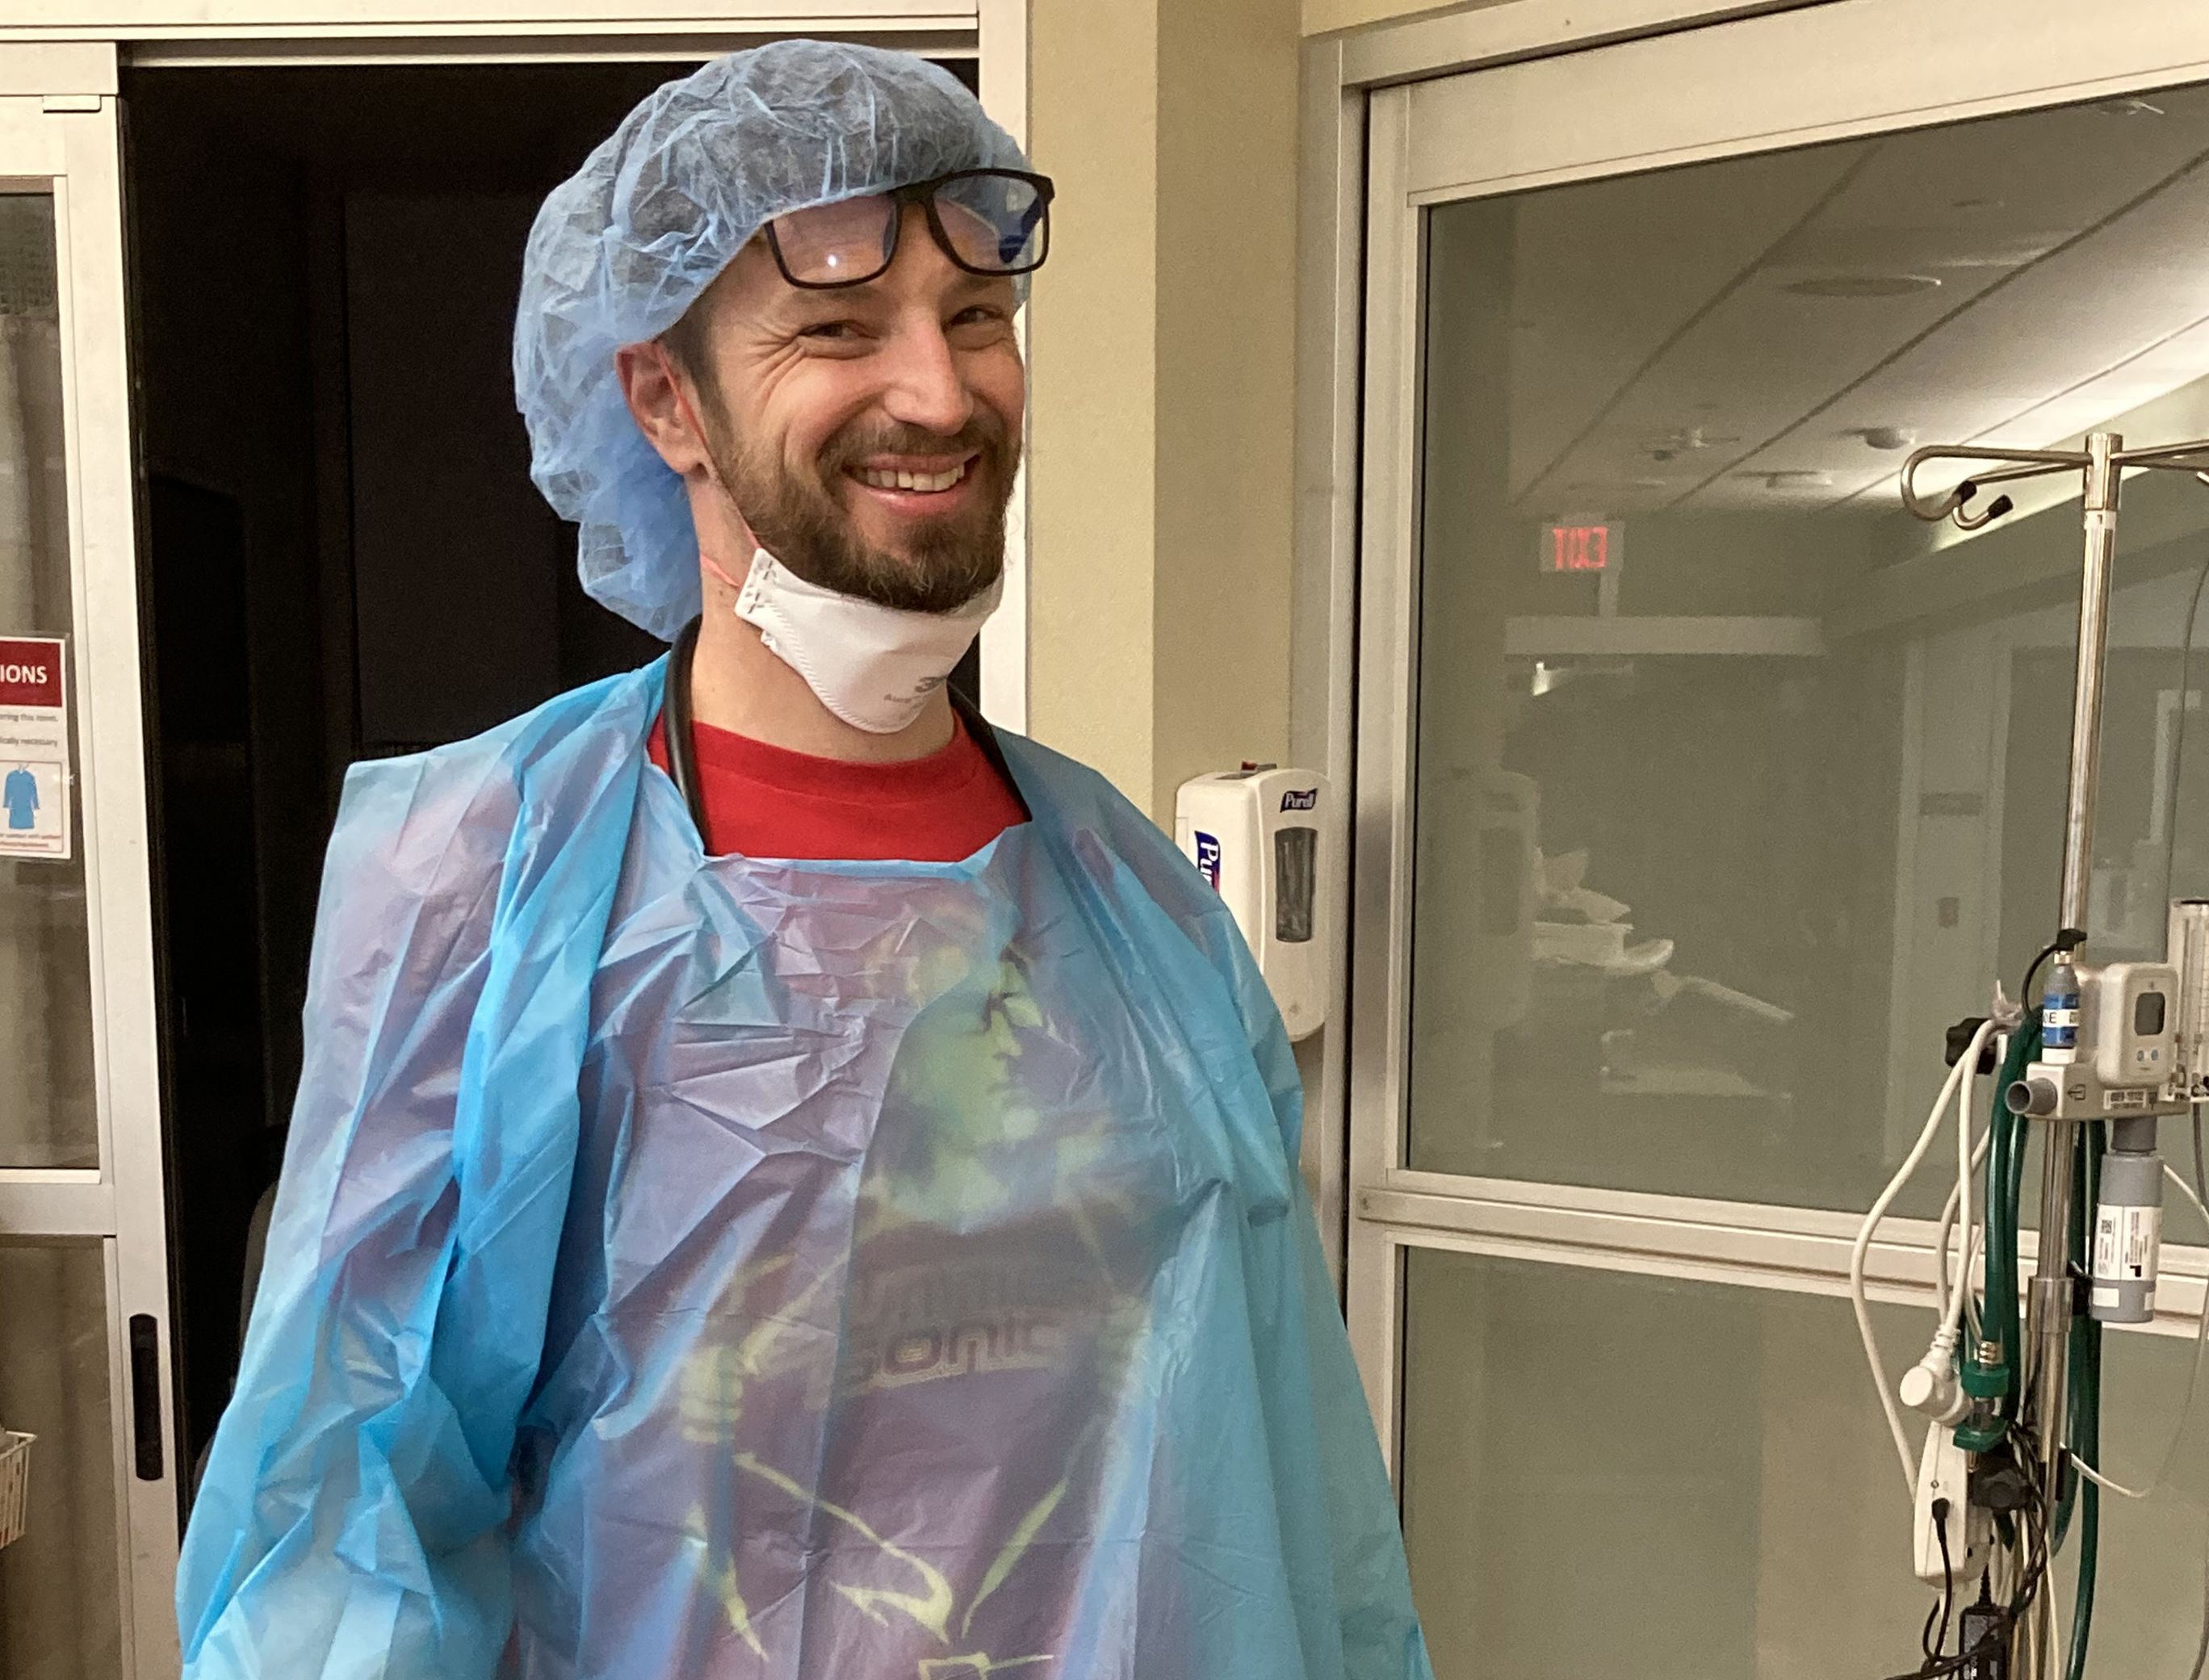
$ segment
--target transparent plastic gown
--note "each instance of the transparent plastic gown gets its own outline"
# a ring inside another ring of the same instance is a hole
[[[665,664],[568,695],[474,742],[353,771],[329,854],[307,1015],[307,1063],[243,1369],[191,1519],[178,1585],[189,1677],[571,1680],[1428,1680],[1392,1499],[1294,1167],[1300,1096],[1284,1031],[1226,912],[1159,834],[1094,774],[1017,737],[1002,746],[1034,819],[957,864],[793,863],[705,858],[680,797],[644,754]]]

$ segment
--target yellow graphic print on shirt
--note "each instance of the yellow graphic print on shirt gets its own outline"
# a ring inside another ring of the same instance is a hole
[[[1105,1237],[1132,1217],[1124,1196],[1086,1175],[1103,1152],[1108,1117],[1054,1102],[1048,1129],[1020,1080],[1025,1048],[1052,1042],[1044,1013],[1017,950],[981,965],[954,948],[911,963],[912,984],[934,997],[913,1016],[896,1055],[859,1189],[852,1252],[841,1263],[801,1282],[781,1259],[753,1268],[731,1288],[729,1320],[749,1327],[732,1342],[702,1347],[684,1369],[682,1408],[687,1437],[724,1447],[739,1478],[826,1522],[831,1552],[819,1579],[852,1613],[890,1633],[901,1653],[924,1634],[914,1680],[963,1680],[1048,1671],[1058,1655],[1034,1646],[996,1651],[975,1635],[977,1619],[1039,1545],[1054,1517],[1086,1511],[1101,1466],[1105,1418],[1144,1320],[1144,1296],[1113,1280]],[[1056,1475],[989,1520],[1000,1529],[930,1532],[925,1555],[884,1530],[939,1500],[914,1478],[948,1478],[940,1503],[973,1513],[966,1485],[998,1474],[997,1466],[894,1464],[882,1474],[866,1461],[869,1440],[899,1442],[906,1412],[914,1426],[941,1429],[947,1417],[1031,1466],[1050,1449],[1060,1454]],[[834,1440],[854,1461],[808,1468],[817,1485],[749,1449],[741,1427],[749,1392],[772,1380],[784,1405],[796,1377],[814,1416],[834,1409]],[[692,1512],[691,1538],[710,1563],[731,1629],[757,1658],[767,1659],[731,1535],[713,1535],[703,1506]],[[832,1370],[817,1334],[799,1334],[841,1298],[844,1342]]]

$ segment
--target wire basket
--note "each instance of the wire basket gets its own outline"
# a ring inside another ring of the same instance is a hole
[[[30,1448],[36,1437],[29,1434],[0,1430],[0,1548],[4,1548],[23,1536],[26,1522]]]

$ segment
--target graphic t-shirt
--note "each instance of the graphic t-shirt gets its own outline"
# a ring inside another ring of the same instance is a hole
[[[771,858],[954,862],[971,856],[1006,828],[1025,821],[1025,809],[1002,775],[960,720],[948,745],[921,759],[887,763],[852,762],[798,753],[704,724],[692,726],[698,776],[707,812],[707,853]],[[666,769],[664,719],[653,727],[649,745],[653,762]]]
[[[623,1531],[581,1598],[536,1596],[573,1572],[523,1573],[527,1621],[572,1613],[587,1672],[670,1672],[651,1647],[679,1625],[685,1677],[1080,1680],[1061,1665],[1081,1637],[1082,1586],[1118,1412],[1142,1338],[1175,1177],[1164,1153],[1130,1146],[1124,1117],[1095,1099],[1082,1022],[1092,1005],[1073,925],[1024,928],[1013,890],[1029,866],[1000,861],[972,878],[752,870],[751,858],[964,863],[1027,813],[1005,775],[964,723],[942,751],[905,764],[860,765],[810,758],[707,727],[695,736],[710,852],[737,865],[728,904],[709,893],[647,914],[697,925],[663,1048],[645,1051],[633,1101],[585,1086],[584,1184],[605,1173],[619,1249],[636,1241],[622,1182],[651,1183],[649,1243],[665,1258],[633,1271],[578,1345],[641,1339],[605,1370],[641,1371],[670,1321],[685,1322],[691,1346],[670,1374],[675,1408],[642,1418],[589,1383],[591,1415],[624,1419],[574,1436],[540,1532]],[[675,1503],[647,1523],[633,1508],[569,1515],[641,1455]],[[664,936],[623,929],[618,911],[600,995],[638,996]],[[695,1268],[755,1240],[697,1317]],[[673,1581],[683,1608],[630,1618],[642,1581]],[[755,1150],[759,1160],[699,1206],[684,1198]],[[672,1550],[637,1542],[648,1527]]]

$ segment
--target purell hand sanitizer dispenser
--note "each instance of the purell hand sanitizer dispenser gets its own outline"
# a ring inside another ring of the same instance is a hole
[[[1230,907],[1272,991],[1291,1039],[1303,1039],[1324,1024],[1327,967],[1324,940],[1324,894],[1328,872],[1331,792],[1326,778],[1315,772],[1248,764],[1242,770],[1205,774],[1183,784],[1177,795],[1176,840]]]

